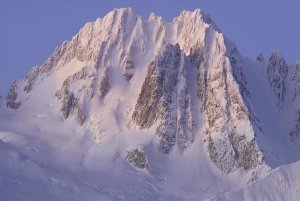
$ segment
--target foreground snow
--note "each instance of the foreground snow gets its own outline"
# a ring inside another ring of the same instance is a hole
[[[157,153],[151,153],[150,161],[153,165],[151,174],[140,171],[130,166],[119,153],[108,153],[110,150],[94,143],[77,133],[71,133],[78,139],[71,142],[64,140],[50,144],[43,142],[38,138],[14,133],[0,132],[0,148],[1,152],[0,161],[0,189],[1,199],[8,201],[25,200],[44,200],[48,201],[69,200],[111,201],[120,200],[208,200],[216,201],[221,200],[273,200],[295,201],[300,195],[300,178],[299,173],[300,161],[274,169],[264,177],[249,185],[240,186],[236,184],[239,179],[239,175],[230,175],[231,179],[225,179],[225,175],[217,175],[213,167],[207,167],[201,163],[193,162],[197,156],[192,156],[187,153],[183,156],[173,153],[171,159]],[[111,158],[102,157],[106,154],[111,154]],[[110,142],[109,147],[117,142]]]
[[[234,200],[257,201],[265,200],[280,201],[284,200],[285,201],[294,201],[299,200],[300,194],[300,174],[299,176],[300,161],[294,163],[277,168],[273,170],[265,177],[246,187],[229,192],[222,195],[219,195],[212,199],[207,199],[211,201],[227,200],[229,201]]]
[[[147,151],[147,155],[151,166],[151,172],[147,172],[132,167],[125,159],[126,150],[132,147],[137,147],[135,143],[139,141],[145,141],[145,136],[138,134],[131,136],[120,136],[116,138],[109,139],[97,145],[88,134],[76,129],[78,125],[73,125],[74,130],[66,130],[67,124],[58,128],[51,119],[45,115],[39,115],[36,120],[41,122],[36,126],[19,126],[19,124],[14,128],[8,128],[5,121],[1,121],[1,127],[15,132],[0,132],[1,145],[0,170],[0,195],[5,200],[114,200],[194,200],[210,198],[217,194],[224,193],[231,189],[236,189],[241,181],[236,182],[240,173],[236,173],[228,177],[213,166],[209,165],[207,156],[198,149],[202,147],[198,140],[190,150],[183,154],[175,151],[168,155],[162,154],[155,148],[155,144],[151,143],[143,148]],[[153,135],[149,134],[148,141],[152,141]]]

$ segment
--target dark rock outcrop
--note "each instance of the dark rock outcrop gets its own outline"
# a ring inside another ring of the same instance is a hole
[[[138,149],[133,149],[128,151],[127,150],[127,154],[125,159],[133,166],[139,169],[141,169],[145,170],[149,172],[151,172],[151,168],[150,167],[147,159],[146,154]]]
[[[299,141],[300,131],[300,111],[297,111],[296,113],[295,124],[293,128],[292,129],[289,134],[291,138],[291,140],[294,144],[298,144],[299,143],[298,139]]]
[[[126,80],[126,81],[130,81],[132,78],[134,74],[134,71],[135,67],[132,60],[126,60],[125,65],[125,70],[124,74],[123,74]]]
[[[292,65],[291,66],[290,76],[290,80],[292,83],[292,98],[293,102],[295,102],[299,100],[300,96],[300,63],[296,63]]]
[[[265,60],[263,53],[261,53],[261,55],[260,53],[256,59],[258,62],[264,62]]]
[[[256,132],[260,132],[259,123],[251,108],[251,97],[247,87],[247,82],[243,71],[241,63],[238,58],[240,58],[239,54],[234,46],[225,46],[226,40],[222,35],[218,34],[213,41],[209,40],[204,55],[203,59],[200,63],[198,81],[200,92],[200,99],[202,103],[201,109],[205,116],[205,127],[204,132],[210,158],[217,166],[218,168],[227,173],[241,167],[247,170],[254,168],[262,163],[262,153],[257,146],[255,139]]]
[[[275,94],[277,102],[277,106],[282,107],[285,98],[286,90],[286,83],[285,83],[288,72],[288,66],[285,61],[283,57],[280,53],[279,51],[274,51],[276,52],[273,52],[269,60],[269,64],[267,70],[267,74],[269,82]]]
[[[80,106],[79,101],[75,96],[73,92],[70,92],[69,88],[70,86],[70,79],[68,79],[64,81],[62,89],[56,92],[56,96],[61,102],[61,108],[60,110],[62,114],[64,119],[70,118],[69,117],[70,115],[74,113],[75,114],[80,125],[83,125],[85,121],[86,118],[84,113]]]
[[[100,80],[99,87],[99,95],[102,99],[103,98],[106,96],[110,89],[110,84],[109,67],[107,66],[105,66],[105,68]]]
[[[186,77],[184,62],[181,63],[184,59],[178,44],[173,46],[169,44],[164,47],[154,61],[149,64],[148,72],[141,90],[132,118],[135,123],[142,129],[152,127],[157,121],[158,125],[156,131],[158,138],[158,146],[160,151],[164,153],[169,153],[171,149],[177,142],[180,148],[184,149],[191,139],[192,126],[188,124],[192,121],[188,110],[190,106],[190,101],[187,89],[185,75]],[[179,79],[183,79],[181,89],[178,85]],[[179,115],[177,112],[179,110]]]
[[[6,101],[6,106],[11,109],[14,110],[18,109],[20,107],[21,103],[20,101],[17,101],[18,94],[17,91],[17,83],[18,82],[14,81],[8,92],[8,93],[5,99]]]

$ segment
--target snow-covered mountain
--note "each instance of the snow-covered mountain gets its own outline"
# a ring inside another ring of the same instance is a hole
[[[86,24],[70,41],[66,41],[40,66],[34,67],[24,80],[14,82],[5,98],[0,98],[0,147],[2,155],[0,159],[0,193],[7,200],[296,200],[300,186],[296,176],[300,158],[300,106],[298,102],[300,91],[300,63],[288,65],[279,51],[274,51],[268,60],[261,54],[255,61],[241,56],[236,46],[221,32],[208,15],[200,10],[184,11],[170,23],[152,13],[147,20],[134,13],[131,8],[114,9],[101,19]],[[287,185],[294,185],[289,190]]]

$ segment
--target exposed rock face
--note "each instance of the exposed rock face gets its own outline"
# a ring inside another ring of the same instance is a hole
[[[175,94],[178,75],[178,71],[181,55],[179,46],[166,45],[162,52],[149,66],[147,74],[138,100],[133,115],[133,120],[142,128],[150,128],[158,119],[161,121],[157,129],[158,141],[159,149],[164,153],[168,153],[173,145],[175,144],[176,136],[176,114],[174,110],[176,107],[176,94]]]
[[[182,53],[181,58],[180,65],[178,74],[177,93],[177,106],[178,110],[177,115],[177,138],[176,136],[178,147],[183,150],[187,148],[194,140],[194,130],[195,124],[192,113],[191,108],[192,106],[191,97],[188,86],[189,84],[185,60],[187,59],[184,55]]]
[[[75,96],[73,92],[70,92],[70,80],[72,79],[67,79],[63,84],[63,85],[62,89],[56,92],[56,96],[61,102],[61,107],[60,112],[61,110],[64,119],[67,119],[70,115],[74,113],[75,114],[80,125],[83,125],[85,121],[86,118],[85,115],[80,106],[79,101]]]
[[[256,132],[261,133],[258,120],[251,109],[251,98],[239,59],[240,55],[233,44],[225,39],[208,17],[199,11],[192,14],[187,12],[174,20],[177,30],[177,36],[180,45],[173,46],[167,45],[150,65],[132,117],[133,121],[142,129],[157,125],[158,146],[160,151],[167,154],[176,143],[182,151],[193,141],[193,128],[194,122],[191,109],[192,105],[191,96],[188,85],[190,81],[186,74],[187,66],[185,61],[189,61],[189,66],[197,68],[197,74],[198,92],[191,92],[198,94],[201,111],[205,121],[204,138],[207,143],[210,158],[223,172],[229,172],[237,168],[242,167],[247,170],[253,168],[262,163],[262,154],[256,145],[255,138]],[[195,27],[185,20],[192,19],[200,24]],[[172,54],[168,52],[177,52]]]
[[[125,68],[124,76],[127,81],[130,81],[134,74],[134,71],[135,67],[132,60],[126,60],[125,65],[124,69]]]
[[[141,169],[145,170],[149,172],[151,172],[151,168],[150,167],[147,159],[146,154],[138,149],[134,149],[127,151],[126,160],[133,166],[139,169]]]
[[[291,103],[288,107],[290,108],[294,108],[294,121],[292,125],[291,129],[289,133],[291,140],[295,145],[299,145],[300,127],[300,113],[299,109],[300,87],[300,63],[296,63],[290,66],[290,71],[288,72],[289,76],[290,85],[286,87],[286,90],[291,92],[290,94],[289,92]]]
[[[28,93],[31,91],[35,82],[38,77],[40,70],[38,67],[33,67],[30,73],[26,76],[25,81],[24,91]]]
[[[298,144],[298,142],[300,134],[300,111],[297,111],[295,117],[296,115],[294,126],[290,132],[289,134],[291,138],[291,140],[294,144]]]
[[[140,94],[136,104],[134,114],[133,112],[132,118],[137,125],[142,129],[151,127],[157,120],[159,117],[158,110],[159,112],[159,102],[162,95],[161,90],[158,86],[161,82],[162,81],[158,79],[157,73],[158,74],[155,62],[151,62],[148,67],[148,71]]]
[[[61,110],[63,114],[63,116],[66,120],[68,118],[71,112],[73,112],[73,111],[75,107],[77,102],[78,102],[76,98],[75,98],[73,93],[69,93],[69,91],[65,90],[63,95],[62,102],[62,106]]]
[[[20,107],[21,103],[20,101],[17,101],[18,94],[17,91],[17,83],[15,80],[10,88],[8,93],[6,97],[6,106],[11,109],[14,110],[18,109]]]
[[[101,80],[100,78],[99,89],[99,96],[102,98],[104,98],[109,91],[110,87],[109,69],[109,68],[110,67],[106,66],[102,75]]]
[[[247,83],[241,65],[238,60],[239,55],[235,47],[231,45],[225,45],[227,41],[220,33],[216,33],[215,37],[211,40],[207,41],[204,53],[203,61],[200,64],[198,81],[200,92],[200,97],[203,105],[202,108],[206,117],[205,124],[205,133],[208,146],[209,155],[212,161],[222,170],[227,173],[237,168],[242,167],[246,170],[252,169],[262,162],[262,154],[255,142],[255,138],[256,132],[259,132],[259,126],[255,116],[251,110],[251,99],[249,91],[247,89]]]
[[[178,44],[176,45],[167,45],[162,49],[160,54],[150,64],[148,68],[148,72],[141,90],[132,118],[135,123],[141,128],[148,128],[158,122],[158,126],[156,130],[158,138],[158,146],[160,151],[164,153],[169,153],[171,149],[176,143],[176,138],[180,148],[185,148],[187,143],[193,140],[191,136],[192,129],[191,120],[191,116],[189,112],[190,104],[190,100],[188,95],[186,79],[186,75],[184,63],[184,56],[182,54]],[[178,83],[179,78],[181,83],[180,89]]]
[[[2,106],[3,98],[4,97],[0,96],[0,108]]]
[[[159,111],[157,111],[160,116],[160,123],[157,128],[156,132],[158,136],[158,146],[160,150],[164,153],[169,153],[173,145],[175,145],[176,140],[177,128],[177,116],[176,111],[177,105],[176,101],[177,97],[177,91],[176,87],[178,80],[178,74],[181,54],[180,49],[178,45],[172,46],[167,45],[165,50],[162,55],[162,57],[158,58],[157,63],[153,68],[157,68],[157,75],[158,85],[157,83],[159,102],[159,106],[158,104]]]
[[[243,100],[235,83],[231,74],[226,73],[223,78],[220,78],[212,82],[208,81],[208,92],[205,110],[207,121],[206,134],[208,138],[208,148],[210,157],[216,164],[219,168],[225,172],[229,172],[235,168],[242,167],[246,170],[253,168],[262,162],[262,154],[259,150],[255,142],[254,135],[255,137],[255,131],[253,128],[254,124],[249,117],[252,114],[248,114],[249,111],[243,102]],[[220,96],[216,95],[223,91],[226,93],[225,96]]]
[[[292,82],[292,98],[293,102],[295,102],[299,100],[300,94],[300,63],[296,63],[291,66],[291,71],[290,75],[291,73],[290,79]]]
[[[276,52],[273,52],[269,60],[269,64],[267,69],[268,79],[270,84],[273,88],[277,101],[277,105],[281,108],[284,101],[286,90],[286,83],[285,83],[288,72],[288,67],[279,51],[274,51]]]
[[[265,60],[264,55],[262,53],[260,54],[259,55],[256,59],[258,62],[264,62]]]

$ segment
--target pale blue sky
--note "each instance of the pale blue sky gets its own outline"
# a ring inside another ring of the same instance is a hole
[[[149,1],[145,0],[0,0],[0,89],[0,95],[5,95],[9,86],[14,79],[22,79],[32,66],[42,64],[45,59],[50,56],[54,49],[65,40],[69,39],[78,32],[81,27],[87,22],[103,16],[112,9],[119,7],[131,7],[139,14],[147,18],[150,12],[153,12],[164,17],[169,20],[176,16],[183,10],[192,10],[199,8],[210,14],[213,19],[223,32],[229,38],[235,43],[242,54],[249,57],[254,58],[261,52],[268,56],[273,49],[280,49],[286,58],[288,62],[292,62],[300,58],[300,28],[299,24],[300,16],[300,0],[153,0]]]

